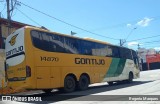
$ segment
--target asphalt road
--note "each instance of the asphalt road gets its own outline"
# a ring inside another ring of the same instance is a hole
[[[46,94],[41,91],[31,91],[23,93],[13,94],[16,95],[24,95],[28,97],[42,97],[43,100],[47,100],[46,101],[40,102],[27,102],[30,103],[39,103],[37,104],[43,103],[41,104],[48,103],[55,103],[70,104],[74,103],[82,104],[80,103],[87,104],[107,104],[105,103],[112,104],[119,104],[117,103],[124,104],[160,104],[160,69],[156,69],[158,70],[142,71],[140,74],[140,78],[134,80],[133,83],[127,84],[129,83],[116,83],[112,86],[110,86],[106,83],[97,83],[90,86],[88,90],[84,91],[76,91],[72,93],[67,93],[69,94],[62,93],[56,90],[53,90],[51,94]],[[13,102],[2,102],[5,104],[14,103],[18,104],[19,103],[21,104],[22,102],[15,102],[11,101]],[[54,101],[57,100],[59,101]]]

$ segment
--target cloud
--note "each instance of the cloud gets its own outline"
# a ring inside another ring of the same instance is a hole
[[[132,24],[127,24],[127,27],[132,27]]]
[[[134,46],[140,44],[137,42],[130,42],[129,41],[128,46]]]
[[[146,17],[145,18],[139,21],[139,23],[138,21],[136,25],[138,25],[144,27],[148,26],[149,24],[153,19],[154,18],[150,18]]]
[[[160,51],[160,47],[156,47],[153,49]]]

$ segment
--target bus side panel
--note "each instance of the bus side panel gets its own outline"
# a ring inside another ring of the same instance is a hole
[[[105,79],[102,81],[109,81],[107,82],[114,81],[118,81],[127,80],[129,75],[129,72],[133,72],[133,74],[136,75],[134,73],[136,73],[135,69],[136,69],[135,65],[133,60],[127,59],[121,59],[118,61],[113,60],[108,72],[106,75]],[[116,66],[113,67],[113,65],[117,65],[116,71],[113,71],[116,69],[112,69]],[[110,75],[114,74],[113,75],[113,76]],[[117,64],[112,64],[115,63]]]
[[[57,88],[62,87],[61,82],[60,84],[62,77],[61,79],[62,73],[62,67],[51,67],[51,87],[53,88]]]
[[[37,74],[36,80],[37,88],[40,89],[45,89],[52,88],[51,85],[51,80],[52,82],[51,77],[51,73],[52,75],[50,67],[36,67],[36,76]]]
[[[112,62],[111,63],[108,71],[105,76],[106,77],[115,77],[116,72],[118,68],[118,63],[119,65],[120,59],[118,58],[112,58]]]
[[[121,81],[122,80],[127,80],[129,77],[129,72],[133,72],[134,75],[135,71],[134,68],[135,70],[135,65],[133,60],[129,59],[126,59],[126,60],[122,73],[117,77],[120,79],[117,79]]]
[[[50,85],[54,88],[63,87],[64,85],[64,81],[65,77],[69,74],[73,74],[76,76],[77,82],[79,79],[81,74],[84,73],[88,74],[90,78],[90,81],[91,83],[100,82],[102,81],[104,77],[107,72],[111,62],[112,58],[102,57],[94,56],[90,56],[73,54],[59,53],[47,52],[47,55],[45,51],[41,51],[41,50],[36,49],[34,50],[35,56],[34,54],[35,60],[35,64],[36,68],[39,67],[50,67],[51,71],[49,72],[53,73],[50,75],[50,79],[52,80]],[[93,60],[91,59],[97,60],[98,63],[101,59],[105,60],[104,65],[99,64],[91,61]],[[90,62],[85,61],[86,63],[82,62],[86,59],[90,60]],[[36,71],[36,77],[39,77],[37,73]],[[38,86],[37,88],[39,88]],[[76,60],[77,59],[79,60]]]
[[[123,70],[124,72],[126,61],[126,59],[118,58],[113,58],[109,68],[109,71],[106,73],[105,78],[103,81],[109,81],[107,82],[111,81],[122,80],[118,77],[121,75],[122,75]]]

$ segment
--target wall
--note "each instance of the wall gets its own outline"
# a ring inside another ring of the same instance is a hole
[[[0,89],[2,86],[2,78],[5,82],[5,77],[4,64],[5,57],[4,53],[4,49],[0,49]],[[7,82],[6,84],[6,81],[4,86],[6,86]]]
[[[18,28],[11,28],[10,31],[12,32],[8,33],[8,27],[6,25],[2,24],[1,23],[1,27],[2,31],[1,29],[2,33],[2,37],[6,38],[7,36],[17,29]]]
[[[0,42],[1,42],[0,53],[0,89],[2,86],[2,79],[5,81],[4,84],[5,87],[7,84],[7,82],[5,80],[5,71],[4,67],[5,55],[5,48],[4,50],[5,46],[4,48],[5,44],[5,43],[3,39],[4,39],[11,33],[17,29],[19,28],[15,27],[17,28],[12,28],[10,29],[10,33],[8,32],[8,28],[6,24],[0,24],[0,30],[1,28],[0,33],[0,34],[2,38]]]

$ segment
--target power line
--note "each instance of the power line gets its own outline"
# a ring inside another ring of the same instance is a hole
[[[11,14],[11,17],[14,17],[15,16],[17,12],[16,7],[14,13]]]
[[[107,26],[107,27],[101,27],[102,28],[92,29],[92,31],[98,31],[98,30],[102,30],[102,29],[112,29],[112,28],[122,27],[122,26],[126,26],[126,24],[128,24],[128,23],[135,23],[134,25],[136,25],[138,21],[140,21],[140,19],[132,20],[132,21],[124,22],[119,24],[116,24],[111,26]],[[158,20],[160,18],[160,16],[155,16],[151,18],[155,18],[152,21]],[[135,28],[137,28],[136,26]],[[135,22],[136,22],[136,23]]]
[[[160,42],[160,40],[156,41],[153,41],[141,43],[144,44],[148,44]]]
[[[140,45],[140,47],[146,47],[144,48],[151,47],[153,48],[154,47],[159,47],[159,45],[153,45],[149,44],[151,45]]]
[[[123,46],[126,42],[126,41],[135,29],[137,29],[137,27],[134,27],[127,36],[126,39],[120,39],[120,46]]]
[[[127,41],[127,40],[131,34],[132,34],[135,29],[137,29],[137,27],[134,27],[127,36],[125,40]]]
[[[18,11],[30,20],[41,27],[43,25],[41,25],[37,22],[33,20],[33,19],[28,16],[23,12],[17,8],[16,8]]]
[[[2,10],[0,11],[3,12],[6,6],[6,2]]]
[[[138,44],[138,47],[142,46],[149,47],[147,46],[151,47],[154,47],[160,44],[150,44],[153,43],[160,42],[160,40],[157,41],[153,41],[141,43]]]
[[[142,47],[147,48],[152,48],[159,47],[159,45],[154,45],[150,44],[148,45],[138,45],[139,49],[140,47],[144,48]]]
[[[103,37],[114,40],[120,40],[115,38],[109,37],[95,33],[90,31],[77,26],[71,24],[62,20],[48,14],[34,8],[23,3],[19,1],[16,1],[23,5],[33,10],[38,12],[51,18],[63,23],[70,26],[78,29],[92,34],[95,35]]]
[[[154,45],[152,46],[156,45],[160,45],[158,44],[139,44],[142,46],[151,46]]]
[[[150,43],[156,42],[158,41],[154,41],[152,42],[145,42],[150,44],[139,44],[139,46],[147,48],[148,47],[153,47],[151,48],[155,47],[159,47],[159,44],[152,44]]]
[[[10,14],[11,18],[13,15],[13,11],[15,8],[17,4],[17,0],[14,1],[14,5],[13,2],[13,0],[11,0],[11,7]]]
[[[3,14],[2,13],[6,7],[6,3],[5,3],[3,8],[0,12],[0,17],[3,17]],[[3,2],[3,1],[2,0],[2,2]]]
[[[156,35],[152,36],[143,38],[136,39],[128,41],[127,42],[137,41],[138,40],[142,40],[146,39],[151,38],[159,37],[160,35]]]

